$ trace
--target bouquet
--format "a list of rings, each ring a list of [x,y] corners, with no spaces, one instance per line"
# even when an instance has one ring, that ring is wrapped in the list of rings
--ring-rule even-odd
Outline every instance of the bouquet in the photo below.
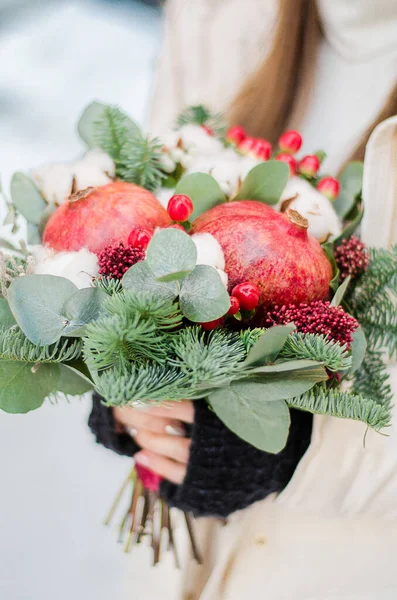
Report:
[[[201,106],[190,107],[180,115],[176,129],[161,140],[145,136],[136,124],[116,107],[94,102],[84,111],[77,128],[89,151],[74,163],[58,163],[12,176],[7,224],[16,231],[23,216],[27,222],[28,241],[18,247],[8,244],[0,256],[0,408],[9,413],[22,413],[39,408],[46,399],[81,395],[94,388],[108,406],[133,406],[185,399],[206,399],[210,408],[233,433],[265,452],[278,453],[287,443],[291,408],[360,421],[381,432],[390,422],[391,393],[386,370],[387,355],[396,356],[397,250],[367,249],[356,234],[364,211],[361,193],[362,163],[349,163],[338,179],[320,173],[324,152],[296,158],[303,140],[297,131],[285,132],[274,150],[266,140],[248,136],[242,127],[227,128],[222,117]],[[170,545],[174,547],[170,510],[159,499],[159,477],[137,465],[129,475],[119,495],[132,481],[133,495],[119,532],[128,531],[126,548],[149,532],[157,563],[163,528],[168,529]],[[197,560],[200,555],[192,536],[192,546]],[[190,515],[185,518],[191,532]]]

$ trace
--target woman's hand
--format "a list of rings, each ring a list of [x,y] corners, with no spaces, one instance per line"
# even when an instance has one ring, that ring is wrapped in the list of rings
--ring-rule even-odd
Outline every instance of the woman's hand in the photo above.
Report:
[[[134,456],[136,462],[150,469],[162,477],[176,484],[181,484],[186,474],[186,467],[188,462],[191,440],[185,437],[184,423],[192,423],[194,415],[193,405],[191,401],[180,401],[157,407],[131,408],[114,408],[114,417],[133,437],[142,450]]]

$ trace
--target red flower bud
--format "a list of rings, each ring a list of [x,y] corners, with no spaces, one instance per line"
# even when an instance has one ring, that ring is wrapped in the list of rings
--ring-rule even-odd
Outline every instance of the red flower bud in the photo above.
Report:
[[[297,166],[295,158],[290,154],[283,152],[274,158],[279,161],[281,161],[287,163],[290,169],[290,176],[294,176],[296,174]]]
[[[316,175],[320,167],[320,162],[319,158],[315,155],[307,155],[302,158],[298,163],[298,168],[299,172],[308,177],[312,177]]]
[[[240,126],[237,125],[229,128],[226,135],[226,139],[230,142],[234,143],[238,146],[246,137],[246,133],[244,128]]]
[[[290,130],[282,134],[279,140],[279,146],[282,151],[287,153],[294,154],[300,150],[302,143],[302,137],[299,132],[294,130]]]
[[[336,199],[338,197],[340,190],[340,185],[339,181],[334,178],[330,177],[324,177],[318,182],[317,187],[318,191],[319,191],[329,199],[332,200]]]

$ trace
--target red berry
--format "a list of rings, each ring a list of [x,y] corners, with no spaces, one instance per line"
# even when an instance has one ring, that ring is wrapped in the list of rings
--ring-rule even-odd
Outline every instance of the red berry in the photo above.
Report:
[[[315,155],[307,155],[302,158],[298,163],[298,168],[299,172],[308,177],[313,177],[318,171],[320,167],[320,162],[319,158]]]
[[[187,221],[191,215],[193,211],[193,205],[192,200],[187,196],[182,194],[178,194],[171,197],[168,203],[167,211],[172,220],[182,222]]]
[[[202,128],[208,135],[213,136],[214,134],[213,129],[205,125],[200,126],[202,127]]]
[[[324,177],[318,182],[317,187],[318,191],[319,191],[329,199],[332,200],[336,199],[338,197],[340,190],[340,185],[339,181],[334,178],[330,177]]]
[[[235,315],[240,309],[240,304],[239,299],[235,296],[231,296],[230,299],[230,307],[227,314],[230,315]]]
[[[240,126],[234,126],[229,128],[226,134],[226,139],[230,142],[232,142],[238,145],[246,138],[246,133],[244,128]]]
[[[238,149],[244,154],[248,154],[252,153],[257,141],[255,137],[250,136],[246,136],[238,145]]]
[[[222,317],[215,320],[207,322],[201,323],[200,324],[203,329],[208,331],[216,329],[218,326],[223,325],[224,321],[224,318]]]
[[[128,239],[128,244],[134,248],[139,248],[146,249],[150,241],[153,236],[153,232],[147,229],[138,227],[133,229],[130,233]]]
[[[180,230],[184,232],[186,232],[183,226],[178,223],[175,223],[171,225],[167,228],[172,228]]]
[[[254,284],[249,282],[245,282],[235,286],[232,291],[232,297],[235,296],[238,300],[242,309],[247,311],[254,310],[258,305],[260,296],[260,292],[259,288]]]
[[[279,161],[281,161],[287,163],[290,169],[290,176],[294,176],[296,174],[297,166],[295,158],[290,154],[283,152],[274,158]]]
[[[282,134],[279,140],[279,146],[282,151],[292,154],[295,154],[301,148],[302,142],[302,137],[299,132],[294,130],[290,130]]]
[[[256,144],[253,149],[256,154],[256,157],[265,161],[269,160],[270,157],[272,152],[272,145],[267,140],[260,138],[256,139]]]

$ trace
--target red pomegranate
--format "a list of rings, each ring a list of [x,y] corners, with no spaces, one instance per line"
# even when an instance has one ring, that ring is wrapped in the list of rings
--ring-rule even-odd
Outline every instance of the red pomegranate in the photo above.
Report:
[[[171,220],[167,212],[161,205],[152,193],[136,185],[120,181],[116,181],[106,185],[95,188],[89,188],[72,196],[52,214],[45,228],[43,239],[43,243],[58,251],[77,251],[84,248],[96,253],[101,252],[105,246],[120,242],[127,244],[129,235],[133,228],[140,227],[153,231],[157,227],[166,227],[171,224]]]
[[[248,200],[227,203],[217,206],[196,219],[193,229],[193,233],[209,232],[218,240],[224,252],[230,291],[237,284],[248,281],[257,285],[261,290],[260,305],[267,309],[275,305],[323,300],[328,297],[329,285],[332,278],[332,267],[319,243],[307,233],[308,221],[292,209],[287,215],[278,213],[265,204]]]

